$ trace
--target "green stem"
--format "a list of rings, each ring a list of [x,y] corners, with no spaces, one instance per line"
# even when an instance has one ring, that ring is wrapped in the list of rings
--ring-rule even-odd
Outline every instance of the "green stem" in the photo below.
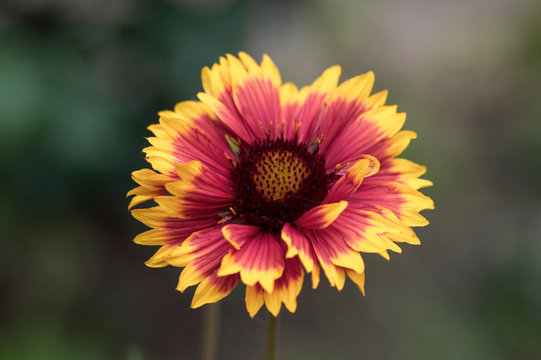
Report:
[[[201,357],[202,360],[215,360],[217,351],[219,335],[220,311],[220,307],[219,303],[212,303],[214,304],[209,304],[204,307],[203,318],[203,325]]]
[[[266,360],[277,360],[277,332],[278,328],[277,323],[277,318],[269,313],[268,316],[267,334],[266,351]]]

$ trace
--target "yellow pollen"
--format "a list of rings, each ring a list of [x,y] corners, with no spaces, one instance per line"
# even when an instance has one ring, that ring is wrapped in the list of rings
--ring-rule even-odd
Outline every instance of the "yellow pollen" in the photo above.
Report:
[[[303,181],[310,175],[310,171],[307,167],[304,161],[289,151],[272,151],[263,155],[255,167],[255,173],[252,177],[257,190],[264,198],[270,201],[275,201],[283,199],[290,194],[294,194],[298,192]]]

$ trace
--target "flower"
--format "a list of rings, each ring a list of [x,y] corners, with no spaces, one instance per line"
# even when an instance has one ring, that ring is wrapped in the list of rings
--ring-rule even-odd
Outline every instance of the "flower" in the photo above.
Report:
[[[291,83],[282,83],[279,71],[269,57],[264,55],[260,65],[242,51],[237,58],[231,55],[220,58],[220,62],[202,70],[203,92],[198,94],[199,101],[178,102],[173,111],[160,111],[159,124],[148,126],[155,136],[148,139],[151,145],[143,150],[153,169],[136,170],[131,176],[140,185],[127,194],[133,196],[129,208],[152,199],[158,206],[132,210],[133,216],[153,229],[136,236],[137,244],[162,246],[145,264],[150,267],[183,266],[177,288],[181,293],[190,286],[197,285],[191,306],[195,308],[224,298],[241,282],[246,285],[246,307],[252,318],[263,305],[276,317],[283,303],[290,312],[295,312],[305,273],[310,273],[313,289],[319,285],[321,268],[332,287],[342,290],[347,275],[364,294],[365,268],[361,253],[376,253],[389,260],[388,250],[402,252],[396,243],[421,244],[411,227],[429,224],[419,211],[433,208],[433,201],[416,190],[433,183],[420,177],[427,168],[398,157],[417,135],[411,131],[401,131],[406,115],[395,111],[398,107],[385,105],[387,90],[370,95],[374,81],[372,71],[339,84],[340,66],[332,66],[310,85],[299,89]]]

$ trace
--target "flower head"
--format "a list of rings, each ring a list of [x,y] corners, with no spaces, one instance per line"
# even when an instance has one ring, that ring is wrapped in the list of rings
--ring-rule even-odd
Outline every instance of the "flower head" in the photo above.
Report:
[[[289,311],[294,312],[306,272],[310,273],[313,289],[319,285],[321,268],[332,287],[342,290],[347,275],[364,294],[365,270],[361,252],[378,254],[389,260],[388,250],[402,252],[396,243],[420,244],[411,227],[429,224],[419,211],[433,208],[433,201],[416,190],[432,183],[420,177],[426,168],[398,157],[416,135],[413,131],[401,131],[406,114],[396,112],[397,107],[385,105],[387,90],[370,95],[374,80],[372,71],[339,84],[340,66],[331,67],[310,85],[299,89],[291,83],[282,83],[279,72],[269,57],[264,55],[260,65],[244,52],[237,57],[229,55],[220,59],[220,63],[202,70],[203,92],[198,95],[199,101],[187,101],[177,104],[174,110],[159,112],[159,123],[149,127],[155,136],[148,139],[151,146],[143,149],[152,168],[135,171],[131,176],[140,185],[128,193],[133,196],[129,208],[152,199],[158,206],[132,210],[133,216],[153,229],[136,236],[135,243],[162,246],[146,264],[151,267],[175,266],[182,267],[177,289],[183,291],[190,286],[197,285],[191,307],[218,301],[226,296],[241,282],[246,285],[246,307],[253,317],[264,304],[272,314],[277,315],[283,302]]]

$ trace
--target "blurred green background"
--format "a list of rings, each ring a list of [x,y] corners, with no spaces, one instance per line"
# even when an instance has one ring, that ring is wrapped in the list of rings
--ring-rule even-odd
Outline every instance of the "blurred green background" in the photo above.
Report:
[[[350,282],[340,294],[324,280],[315,292],[305,283],[296,315],[281,311],[280,353],[282,359],[541,359],[541,19],[541,6],[537,1],[485,0],[280,1],[174,0],[4,0],[0,2],[0,289],[0,359],[196,359],[199,353],[202,309],[189,310],[193,289],[182,295],[174,290],[179,271],[173,268],[149,269],[143,265],[154,249],[134,245],[131,238],[146,229],[128,214],[125,193],[133,187],[130,172],[147,166],[140,149],[146,146],[147,126],[157,121],[157,110],[170,109],[180,100],[193,99],[200,88],[200,69],[227,52],[247,51],[259,59],[264,51],[273,57],[285,79],[301,85],[310,83],[326,66],[342,64],[343,79],[372,69],[376,74],[375,90],[390,89],[389,101],[409,114],[405,127],[420,134],[404,155],[430,168],[427,175],[436,185],[424,191],[436,201],[436,210],[425,213],[432,225],[418,230],[423,246],[404,246],[403,255],[393,254],[389,263],[375,255],[366,254],[367,271],[366,298]],[[243,305],[244,291],[241,286],[222,302],[220,359],[261,359],[265,333],[265,311],[251,321]]]

